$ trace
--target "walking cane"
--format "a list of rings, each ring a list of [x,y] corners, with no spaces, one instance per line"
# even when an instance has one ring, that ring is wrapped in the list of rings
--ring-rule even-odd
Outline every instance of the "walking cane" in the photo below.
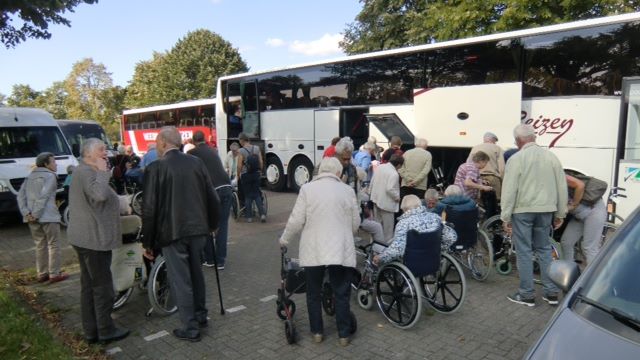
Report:
[[[225,314],[222,297],[219,276],[217,258],[216,254],[215,237],[215,233],[212,233],[213,241],[213,250],[214,266],[219,297],[220,307],[220,314],[223,315]]]

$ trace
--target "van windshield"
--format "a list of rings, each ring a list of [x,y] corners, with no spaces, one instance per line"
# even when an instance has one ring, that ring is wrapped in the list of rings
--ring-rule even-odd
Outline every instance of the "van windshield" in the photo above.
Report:
[[[43,126],[39,127],[6,127],[0,128],[0,159],[25,158],[35,157],[42,152],[50,152],[57,156],[60,155],[70,155],[71,153],[58,127],[48,126]]]
[[[111,145],[107,136],[104,131],[99,125],[87,124],[75,124],[71,125],[61,125],[61,128],[67,140],[72,147],[76,145],[80,148],[85,140],[92,138],[96,138],[102,140],[108,148],[111,148]]]

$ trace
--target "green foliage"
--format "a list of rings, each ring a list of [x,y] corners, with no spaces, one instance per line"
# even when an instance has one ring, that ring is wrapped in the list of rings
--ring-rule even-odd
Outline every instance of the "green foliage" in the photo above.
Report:
[[[0,340],[0,358],[5,359],[70,359],[74,358],[71,351],[53,338],[49,332],[39,324],[35,317],[27,312],[8,294],[4,288],[0,288]]]
[[[353,23],[348,25],[341,46],[347,53],[353,54],[467,37],[534,27],[636,11],[640,10],[640,0],[605,0],[599,1],[583,0],[545,1],[519,0],[459,0],[455,1],[443,0],[428,1],[414,0],[361,0],[363,8]]]
[[[31,88],[29,85],[21,84],[17,84],[12,86],[12,93],[7,99],[7,105],[15,107],[36,107],[36,101],[40,95],[40,93]]]
[[[125,102],[126,107],[138,107],[189,100],[214,97],[216,93],[216,85],[218,77],[229,74],[247,71],[247,66],[237,50],[228,42],[218,35],[208,30],[201,29],[189,33],[183,38],[179,40],[171,50],[165,53],[154,53],[151,60],[138,63],[132,80],[128,87]]]
[[[65,18],[61,15],[68,11],[73,12],[76,6],[83,3],[92,4],[97,3],[97,0],[58,0],[54,1],[46,0],[14,0],[10,1],[0,1],[0,41],[8,48],[14,47],[21,42],[25,41],[28,37],[35,38],[49,39],[51,35],[48,30],[49,23],[65,25],[70,27],[70,21]],[[12,23],[16,15],[19,19],[18,23],[21,25],[18,29]]]

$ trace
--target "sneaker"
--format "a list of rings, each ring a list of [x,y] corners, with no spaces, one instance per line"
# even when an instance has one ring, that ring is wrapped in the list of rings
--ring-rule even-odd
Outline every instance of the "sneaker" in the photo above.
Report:
[[[224,264],[220,264],[217,266],[217,270],[223,270],[225,269],[225,265]]]
[[[51,276],[49,278],[49,283],[54,283],[62,281],[67,279],[69,276],[68,274],[61,272],[60,274]]]
[[[178,329],[174,329],[173,331],[173,335],[177,338],[181,340],[184,340],[192,342],[198,342],[201,340],[201,336],[199,332],[198,333],[190,334],[185,331],[186,330]]]
[[[347,336],[347,338],[339,338],[339,345],[343,347],[349,346],[350,340]]]
[[[37,281],[38,283],[42,283],[48,281],[49,279],[49,274],[44,274],[37,277]]]
[[[110,336],[104,337],[98,337],[98,342],[102,344],[106,344],[126,338],[130,333],[131,332],[127,329],[123,328],[116,328]]]
[[[214,263],[207,262],[203,262],[202,265],[206,267],[210,267],[209,268],[216,266],[215,265]]]
[[[548,303],[550,305],[558,305],[558,296],[556,295],[543,295],[542,299]]]
[[[515,294],[507,296],[508,300],[512,301],[512,302],[524,305],[531,307],[535,306],[535,299],[528,299],[524,298],[519,294],[521,293],[515,293]]]
[[[260,219],[261,223],[265,223],[266,221],[266,215],[261,215]]]
[[[323,334],[313,334],[313,341],[316,343],[321,343],[323,340]]]

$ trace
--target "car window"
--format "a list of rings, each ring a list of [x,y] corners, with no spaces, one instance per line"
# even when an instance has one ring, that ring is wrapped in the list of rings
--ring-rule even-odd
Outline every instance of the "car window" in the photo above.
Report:
[[[582,290],[582,295],[611,309],[617,310],[636,319],[640,319],[640,222],[636,222],[633,228],[620,239],[610,248],[606,257],[599,261],[591,279],[585,285]]]
[[[38,127],[10,127],[0,128],[0,159],[23,158],[35,157],[42,152],[50,152],[57,156],[60,155],[69,155],[70,152],[58,127],[52,126],[46,127],[40,126]]]

